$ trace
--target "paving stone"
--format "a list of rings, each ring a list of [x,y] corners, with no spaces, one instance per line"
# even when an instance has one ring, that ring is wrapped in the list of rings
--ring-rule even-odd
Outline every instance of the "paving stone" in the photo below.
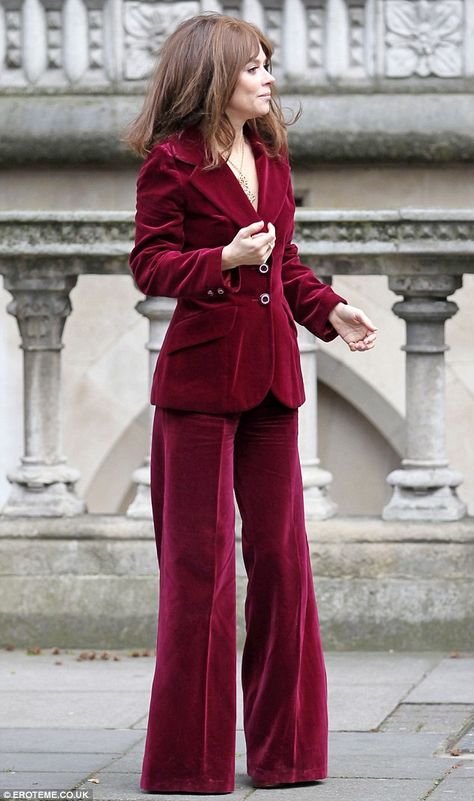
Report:
[[[474,760],[459,760],[455,765],[456,769],[452,772],[451,776],[454,780],[454,778],[465,778],[470,779],[474,786]],[[473,795],[474,798],[474,792]]]
[[[83,774],[87,774],[95,770],[99,770],[109,764],[113,758],[111,754],[49,753],[9,753],[0,755],[0,771],[7,772],[13,771],[18,772],[69,772],[78,771]]]
[[[457,741],[456,746],[462,753],[468,753],[474,755],[474,726],[470,726],[472,727]]]
[[[84,780],[84,774],[79,772],[45,772],[41,773],[37,772],[22,772],[20,773],[2,773],[0,777],[0,790],[13,790],[17,789],[34,790],[44,789],[63,790],[71,789],[75,787]]]
[[[130,657],[128,652],[115,651],[111,652],[120,657],[120,661],[104,660],[99,659],[101,651],[96,651],[97,659],[77,661],[77,657],[82,652],[78,650],[53,656],[49,651],[36,655],[30,655],[23,651],[0,651],[0,685],[1,691],[74,691],[78,690],[96,692],[109,691],[112,683],[115,690],[136,691],[150,691],[155,663],[154,656],[135,658]],[[63,664],[57,665],[58,660]]]
[[[391,731],[397,731],[411,733],[439,733],[446,734],[459,732],[467,721],[474,713],[474,706],[461,704],[424,704],[402,703],[394,711],[380,726],[380,731],[386,732]]]
[[[70,752],[75,753],[92,753],[119,754],[128,749],[135,744],[144,740],[143,732],[126,729],[105,730],[97,729],[54,729],[38,728],[29,730],[24,728],[12,728],[0,730],[0,752],[5,753],[11,752],[24,753],[30,752],[43,753],[56,752],[66,754]]]
[[[325,662],[329,681],[334,684],[346,683],[349,677],[352,685],[378,684],[386,685],[390,682],[411,686],[422,679],[426,672],[435,668],[442,659],[443,654],[438,652],[417,652],[367,651],[330,651],[325,653]]]
[[[405,690],[396,685],[379,686],[363,685],[348,686],[344,685],[335,686],[328,683],[328,705],[329,727],[331,731],[371,731],[378,728],[385,719],[393,712]]]
[[[457,659],[449,658],[443,659],[430,673],[427,677],[416,686],[404,699],[404,703],[449,703],[474,704],[474,657],[462,657]]]
[[[365,732],[332,732],[329,738],[329,744],[334,753],[340,752],[350,756],[368,755],[385,757],[398,756],[402,758],[409,757],[431,757],[443,742],[444,738],[440,735],[428,734],[409,734],[394,732],[377,732],[373,733]]]
[[[474,795],[474,783],[472,778],[464,778],[448,776],[434,791],[429,797],[429,801],[473,801]]]
[[[118,692],[114,691],[94,693],[86,692],[24,691],[12,694],[3,692],[0,702],[3,706],[1,725],[5,727],[43,727],[46,719],[52,728],[127,728],[141,719],[149,706],[149,692]]]
[[[424,798],[431,788],[432,784],[431,780],[362,779],[329,779],[322,782],[296,788],[264,790],[256,790],[251,797],[253,801],[262,801],[266,799],[270,801],[329,801],[419,801]]]
[[[440,660],[440,654],[416,655],[397,654],[384,652],[367,654],[359,652],[331,652],[325,657],[328,679],[328,692],[329,726],[331,730],[369,731],[378,728],[416,682],[421,680],[427,671],[435,666]]]
[[[92,784],[94,801],[142,801],[146,798],[156,798],[162,801],[174,801],[178,798],[182,801],[194,801],[198,798],[202,801],[216,801],[216,795],[174,793],[144,794],[139,790],[139,778],[138,774],[118,773],[102,773],[98,774],[99,784]],[[237,775],[235,784],[236,788],[234,793],[224,795],[230,801],[243,801],[251,790],[249,777]],[[85,782],[80,787],[91,786],[90,783]]]

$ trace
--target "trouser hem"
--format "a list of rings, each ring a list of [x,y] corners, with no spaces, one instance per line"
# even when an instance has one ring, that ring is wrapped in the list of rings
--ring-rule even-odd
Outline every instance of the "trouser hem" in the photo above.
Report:
[[[328,777],[327,771],[323,770],[319,768],[303,770],[296,769],[272,771],[253,770],[249,768],[248,773],[252,779],[259,782],[278,783],[294,783],[308,781],[321,781]]]
[[[226,782],[209,780],[189,779],[175,779],[173,780],[161,780],[159,784],[152,787],[146,787],[141,784],[139,789],[144,793],[156,793],[179,792],[210,794],[232,793],[235,788],[235,782]]]

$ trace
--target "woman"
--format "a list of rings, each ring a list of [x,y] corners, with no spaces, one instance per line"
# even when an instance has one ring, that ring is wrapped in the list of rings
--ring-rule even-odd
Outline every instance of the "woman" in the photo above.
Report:
[[[242,519],[242,548],[248,579],[245,607],[246,638],[242,661],[247,770],[256,787],[320,780],[327,776],[327,728],[326,677],[304,517],[301,471],[297,447],[298,407],[305,401],[294,318],[326,342],[340,335],[354,352],[369,350],[375,343],[375,327],[361,310],[351,306],[300,262],[296,246],[292,244],[294,204],[286,142],[286,126],[276,98],[270,68],[271,44],[255,26],[230,17],[212,13],[187,19],[166,41],[141,114],[131,128],[128,141],[145,159],[137,183],[136,242],[129,261],[137,286],[145,295],[173,297],[178,300],[157,361],[150,401],[156,406],[152,436],[151,489],[160,577],[157,653],[140,789],[151,792],[230,793],[235,787],[236,651],[234,488]]]

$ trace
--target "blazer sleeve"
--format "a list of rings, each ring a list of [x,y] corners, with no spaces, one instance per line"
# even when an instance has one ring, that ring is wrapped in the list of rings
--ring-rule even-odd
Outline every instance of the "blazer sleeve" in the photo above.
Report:
[[[293,225],[291,235],[285,245],[282,262],[282,279],[285,296],[288,302],[295,320],[306,328],[317,337],[325,341],[331,341],[339,335],[328,319],[329,312],[340,302],[347,304],[347,300],[333,291],[331,287],[318,279],[309,267],[301,263],[296,245],[291,241],[295,230]],[[288,187],[288,198],[293,209],[293,216],[295,209],[294,195],[290,176]]]
[[[185,251],[184,218],[186,213],[182,177],[171,154],[166,145],[157,145],[141,167],[137,181],[135,228],[135,243],[129,258],[129,265],[134,277],[136,285],[147,296],[184,297],[202,296],[219,287],[227,287],[228,291],[233,291],[230,283],[224,280],[221,267],[223,246],[190,250]]]

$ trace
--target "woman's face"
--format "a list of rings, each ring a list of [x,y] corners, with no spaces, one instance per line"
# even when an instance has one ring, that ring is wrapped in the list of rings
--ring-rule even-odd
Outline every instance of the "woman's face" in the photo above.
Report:
[[[255,59],[248,62],[240,74],[234,91],[226,109],[227,115],[234,125],[244,124],[247,120],[265,115],[270,111],[271,86],[276,79],[267,71],[268,60],[260,44],[259,52]]]

